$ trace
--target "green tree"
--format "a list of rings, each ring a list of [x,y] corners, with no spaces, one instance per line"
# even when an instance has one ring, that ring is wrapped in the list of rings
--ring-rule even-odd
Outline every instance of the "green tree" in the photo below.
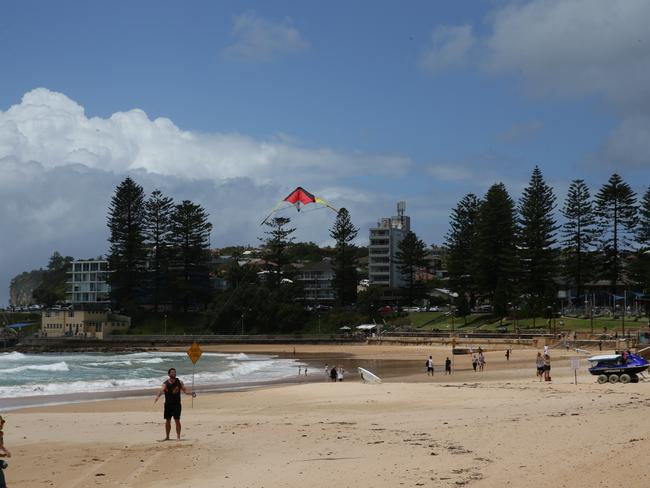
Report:
[[[635,234],[638,248],[630,265],[630,273],[633,279],[642,286],[646,295],[650,290],[650,188],[648,188],[644,194],[639,206],[638,225]],[[646,301],[645,306],[647,315],[649,311],[650,304]]]
[[[476,272],[476,254],[475,250],[477,230],[477,224],[481,203],[480,199],[475,195],[470,193],[465,196],[452,211],[450,219],[450,229],[446,236],[445,246],[447,250],[447,267],[450,289],[458,294],[456,304],[459,316],[466,317],[475,303],[478,290]]]
[[[502,182],[491,186],[483,199],[480,209],[477,223],[476,244],[475,249],[477,282],[482,294],[489,298],[494,307],[495,313],[503,317],[508,314],[508,303],[514,295],[517,275],[515,205]]]
[[[555,297],[556,287],[553,280],[556,274],[557,267],[556,232],[558,228],[554,214],[556,199],[550,186],[545,183],[540,169],[536,166],[533,171],[529,184],[524,190],[519,206],[519,233],[518,237],[520,253],[521,274],[520,279],[521,291],[528,296],[530,311],[533,316],[538,316],[545,307],[550,305]]]
[[[203,207],[185,199],[182,203],[176,205],[171,215],[171,225],[170,242],[172,249],[172,257],[170,265],[172,271],[175,295],[186,313],[190,305],[206,304],[211,295],[208,269],[210,234],[213,226],[208,220],[208,216]]]
[[[338,211],[337,217],[330,231],[330,237],[334,239],[336,243],[335,247],[334,262],[334,286],[340,306],[356,302],[357,290],[357,283],[358,279],[357,275],[355,255],[353,240],[357,237],[359,229],[354,226],[351,220],[349,212],[344,207]]]
[[[266,279],[267,286],[272,289],[278,289],[283,278],[290,279],[293,274],[290,265],[290,256],[288,252],[288,248],[295,239],[292,235],[296,229],[288,226],[291,222],[291,218],[281,217],[276,217],[265,223],[269,230],[265,231],[266,238],[260,238],[263,242],[264,248]]]
[[[144,235],[150,258],[149,266],[150,284],[154,307],[154,312],[158,311],[161,295],[168,296],[166,276],[168,270],[169,250],[169,243],[171,231],[171,216],[174,209],[173,198],[165,197],[159,190],[155,190],[150,196],[145,205]]]
[[[622,252],[628,249],[631,244],[630,240],[636,227],[637,219],[636,195],[628,184],[624,182],[618,174],[613,174],[607,183],[603,185],[595,197],[596,211],[599,227],[599,246],[603,259],[603,276],[610,281],[613,293],[616,289],[617,284],[621,281],[622,267]]]
[[[591,252],[592,252],[596,237],[595,218],[589,189],[582,179],[572,180],[562,211],[565,221],[562,228],[563,246],[563,273],[577,289],[577,296],[585,293],[584,284],[594,278],[593,270],[594,264]]]
[[[36,303],[51,306],[59,302],[64,302],[66,298],[68,274],[67,274],[70,269],[73,258],[69,256],[65,257],[55,250],[48,262],[47,269],[43,275],[41,283],[36,287],[32,293],[33,298]]]
[[[111,272],[108,279],[111,286],[111,298],[119,308],[133,309],[141,298],[144,279],[144,267],[146,252],[144,241],[144,217],[145,213],[143,188],[132,179],[128,177],[118,185],[112,198],[109,208],[108,220],[110,249],[108,259]]]
[[[408,291],[408,301],[409,305],[413,305],[415,299],[420,298],[423,294],[423,288],[417,280],[417,273],[428,268],[427,253],[427,249],[425,243],[419,239],[414,232],[409,231],[399,243],[396,255],[396,262],[398,269],[406,283],[406,288]]]

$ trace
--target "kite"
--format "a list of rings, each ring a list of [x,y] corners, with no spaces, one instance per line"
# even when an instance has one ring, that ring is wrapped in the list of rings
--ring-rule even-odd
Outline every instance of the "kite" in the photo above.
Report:
[[[291,204],[288,206],[295,206],[298,212],[300,212],[302,206],[313,203],[323,205],[323,208],[328,208],[338,214],[338,210],[321,198],[314,195],[301,187],[298,187],[289,194],[289,195],[276,205],[269,215],[262,221],[260,225],[266,223],[268,219],[286,203]]]

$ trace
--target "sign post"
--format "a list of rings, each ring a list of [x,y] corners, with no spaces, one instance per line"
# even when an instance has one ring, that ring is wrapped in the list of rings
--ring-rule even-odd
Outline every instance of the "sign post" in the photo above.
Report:
[[[571,358],[571,363],[570,367],[574,370],[574,380],[576,386],[577,384],[577,370],[580,369],[580,358],[578,357],[573,357],[575,358]]]
[[[195,395],[194,390],[195,367],[202,354],[202,350],[198,344],[199,343],[193,342],[191,346],[187,351],[187,355],[193,364],[192,383],[192,409],[193,407],[193,402]]]

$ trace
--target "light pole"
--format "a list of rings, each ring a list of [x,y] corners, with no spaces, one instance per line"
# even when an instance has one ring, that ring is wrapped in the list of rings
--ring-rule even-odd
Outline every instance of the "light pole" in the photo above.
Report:
[[[551,315],[551,308],[552,307],[548,306],[546,308],[548,320],[549,334],[550,334],[554,333],[552,332]]]
[[[164,314],[164,335],[167,335],[167,314]]]

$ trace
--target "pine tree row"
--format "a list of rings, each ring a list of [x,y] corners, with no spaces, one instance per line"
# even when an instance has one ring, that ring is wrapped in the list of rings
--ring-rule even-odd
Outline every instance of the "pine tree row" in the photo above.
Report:
[[[546,183],[539,168],[535,168],[517,206],[502,183],[492,185],[482,199],[473,194],[466,195],[452,211],[449,231],[446,237],[450,286],[458,295],[457,307],[460,315],[467,315],[479,300],[493,304],[495,315],[506,316],[512,307],[518,307],[530,316],[539,316],[555,304],[559,287],[564,284],[571,288],[573,297],[583,300],[587,287],[597,280],[605,280],[611,294],[626,289],[646,290],[650,285],[650,207],[650,187],[639,204],[633,189],[615,173],[592,199],[588,186],[580,179],[572,181],[563,206],[560,210],[563,221],[560,226],[556,215],[557,201],[552,188]]]
[[[121,309],[131,310],[144,304],[151,305],[156,312],[162,304],[181,308],[186,311],[191,307],[205,305],[211,297],[208,270],[210,232],[212,226],[203,207],[187,200],[175,205],[172,198],[164,196],[159,190],[155,190],[147,199],[141,186],[128,176],[116,189],[110,203],[108,219],[110,249],[108,258],[110,271],[111,299]]]

